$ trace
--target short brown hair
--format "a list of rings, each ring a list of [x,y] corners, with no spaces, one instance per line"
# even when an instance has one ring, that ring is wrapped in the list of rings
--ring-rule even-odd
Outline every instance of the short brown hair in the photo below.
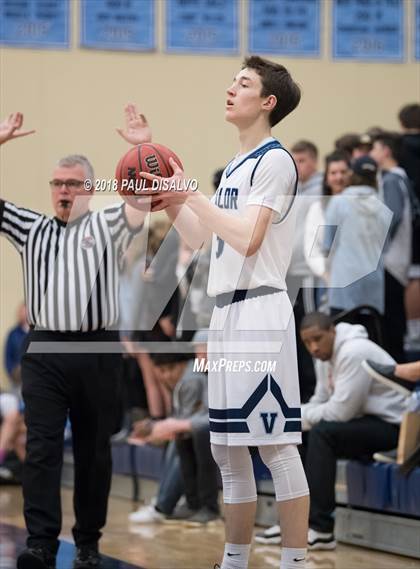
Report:
[[[293,153],[301,153],[305,152],[311,155],[315,159],[319,158],[318,157],[318,149],[316,145],[310,141],[304,140],[300,140],[293,145],[291,149],[292,154]]]
[[[401,154],[402,138],[399,133],[391,132],[383,132],[375,137],[374,142],[378,142],[389,149],[394,160],[399,163],[401,159]]]
[[[420,105],[415,103],[411,104],[403,106],[398,115],[401,124],[404,128],[411,129],[420,129]]]
[[[262,86],[261,97],[267,97],[273,94],[277,99],[277,103],[269,116],[269,121],[271,126],[275,125],[294,110],[299,104],[301,97],[301,90],[297,83],[294,82],[289,72],[283,65],[275,63],[257,56],[246,57],[243,63],[242,69],[248,68],[256,71],[261,78]]]

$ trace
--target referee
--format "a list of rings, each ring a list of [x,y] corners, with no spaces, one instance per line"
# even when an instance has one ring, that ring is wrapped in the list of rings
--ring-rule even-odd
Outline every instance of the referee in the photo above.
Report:
[[[100,568],[101,559],[98,550],[101,528],[105,525],[112,470],[110,444],[110,437],[117,427],[117,404],[120,355],[115,353],[98,353],[88,347],[90,342],[118,341],[118,332],[106,330],[116,325],[118,318],[118,286],[119,270],[123,253],[135,233],[141,230],[145,213],[121,203],[96,212],[89,210],[90,195],[84,190],[84,181],[94,179],[93,167],[84,156],[72,155],[60,160],[50,182],[54,218],[0,200],[0,232],[14,245],[22,259],[26,302],[30,327],[27,349],[22,361],[22,388],[27,429],[27,448],[23,479],[24,513],[28,532],[27,547],[18,557],[17,569],[53,569],[55,565],[61,527],[61,507],[60,494],[64,430],[68,415],[72,426],[74,462],[74,508],[76,521],[73,530],[77,552],[74,569]],[[0,124],[0,144],[30,132],[21,132],[23,116],[17,112]],[[136,131],[145,137],[131,142],[144,142],[151,138],[145,118],[137,115],[137,121],[144,119],[144,127]],[[130,112],[126,110],[127,127],[130,125]],[[75,352],[74,347],[81,344],[83,348]]]

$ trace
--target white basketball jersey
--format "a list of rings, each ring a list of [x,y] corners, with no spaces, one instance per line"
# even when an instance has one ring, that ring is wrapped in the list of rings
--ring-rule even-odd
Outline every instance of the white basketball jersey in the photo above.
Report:
[[[291,259],[295,218],[292,207],[297,190],[297,172],[292,158],[276,139],[269,137],[249,153],[236,157],[224,170],[219,187],[212,199],[213,203],[223,209],[228,210],[230,215],[243,217],[247,206],[256,205],[268,207],[275,212],[273,221],[267,230],[263,241],[258,251],[250,257],[244,257],[214,233],[213,236],[208,286],[208,295],[213,296],[238,289],[250,289],[265,285],[286,290],[285,276]]]

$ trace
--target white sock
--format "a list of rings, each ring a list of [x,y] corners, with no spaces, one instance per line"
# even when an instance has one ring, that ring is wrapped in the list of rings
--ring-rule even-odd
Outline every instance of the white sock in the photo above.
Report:
[[[288,548],[282,547],[280,569],[305,569],[305,558],[307,550],[306,548]]]
[[[251,545],[249,544],[234,544],[226,543],[225,546],[224,555],[221,567],[221,569],[247,569]]]

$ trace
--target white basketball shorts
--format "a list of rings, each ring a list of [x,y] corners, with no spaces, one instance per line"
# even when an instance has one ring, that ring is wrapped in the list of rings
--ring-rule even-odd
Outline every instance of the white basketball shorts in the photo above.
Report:
[[[294,317],[292,307],[286,291],[276,293],[232,303],[221,308],[215,307],[210,326],[208,348],[208,369],[210,433],[212,443],[233,446],[255,446],[277,444],[301,444],[300,398],[298,376]]]

